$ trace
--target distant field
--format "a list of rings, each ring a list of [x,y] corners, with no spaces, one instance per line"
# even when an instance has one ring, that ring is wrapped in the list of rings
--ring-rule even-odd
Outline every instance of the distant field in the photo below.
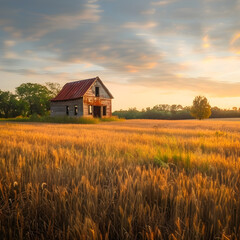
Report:
[[[204,121],[188,120],[182,121],[148,120],[131,120],[90,125],[32,123],[0,123],[0,239],[174,239],[240,239],[240,121],[222,121],[218,119]]]
[[[209,121],[239,121],[240,123],[240,118],[215,118],[211,119],[212,118],[206,120]]]

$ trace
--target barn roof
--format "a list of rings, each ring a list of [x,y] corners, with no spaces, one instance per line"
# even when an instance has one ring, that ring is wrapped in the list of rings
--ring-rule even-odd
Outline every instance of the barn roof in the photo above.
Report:
[[[111,98],[113,98],[112,94],[109,91],[102,82],[99,77],[96,77],[94,78],[83,80],[72,82],[70,82],[64,85],[62,89],[59,93],[55,98],[51,99],[52,102],[59,101],[63,101],[79,99],[79,98],[83,97],[83,96],[96,80],[100,81],[100,82],[103,86]]]

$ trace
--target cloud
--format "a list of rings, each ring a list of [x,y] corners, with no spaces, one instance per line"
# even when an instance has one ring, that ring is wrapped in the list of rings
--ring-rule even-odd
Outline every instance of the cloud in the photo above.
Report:
[[[156,62],[151,62],[147,63],[143,65],[139,66],[140,65],[128,65],[124,67],[126,68],[128,72],[132,73],[141,72],[144,70],[147,70],[152,69],[156,67],[158,63]]]
[[[5,42],[4,40],[4,45],[7,47],[12,47],[16,45],[16,42],[12,40],[6,40]]]
[[[157,9],[152,8],[152,9],[142,11],[141,14],[146,15],[151,15],[155,14],[156,10]]]
[[[240,54],[240,33],[236,33],[236,35],[235,33],[230,43],[231,44],[231,48],[234,53],[239,54]]]
[[[157,23],[155,22],[148,22],[144,23],[136,22],[127,22],[129,23],[125,23],[123,26],[123,28],[138,29],[149,29],[153,28],[157,26]]]
[[[62,73],[67,79],[79,77],[81,72],[84,76],[88,74],[106,75],[110,78],[114,75],[114,80],[128,84],[144,85],[150,88],[157,87],[163,89],[186,89],[197,92],[199,90],[220,96],[237,95],[239,84],[223,81],[207,71],[201,72],[201,61],[209,56],[218,57],[235,55],[240,53],[240,42],[239,31],[240,27],[239,0],[202,0],[198,1],[186,0],[169,0],[157,1],[135,0],[131,1],[125,0],[120,1],[104,0],[100,1],[94,0],[72,0],[68,2],[64,0],[46,0],[36,1],[24,0],[20,1],[14,0],[1,3],[0,16],[0,26],[3,30],[0,34],[0,47],[1,51],[0,62],[3,71],[24,75],[34,74],[39,76],[48,74],[52,76]],[[67,72],[56,70],[56,66],[64,65],[70,65],[74,70],[76,66],[91,66],[89,67],[80,67],[79,71]],[[217,69],[218,73],[226,74],[224,69]],[[232,73],[236,79],[239,73]],[[48,66],[54,66],[49,70]],[[235,62],[240,60],[235,58]]]
[[[40,75],[40,74],[33,70],[27,69],[18,69],[4,68],[0,68],[0,71],[4,72],[15,73],[26,76],[31,75]]]
[[[4,53],[4,58],[10,59],[14,59],[18,58],[18,56],[15,52],[7,51]]]
[[[178,76],[169,74],[170,75],[155,76],[150,79],[139,76],[130,80],[132,84],[138,84],[144,86],[151,86],[155,88],[163,89],[168,90],[166,89],[187,91],[191,91],[197,94],[207,94],[212,97],[239,97],[240,87],[240,83],[238,82],[217,81],[209,78],[200,77],[196,78]]]
[[[155,1],[151,2],[152,5],[157,6],[162,6],[170,4],[175,2],[178,0],[163,0],[161,1]]]
[[[210,47],[209,38],[209,36],[207,35],[205,35],[202,40],[203,44],[202,42],[202,47],[206,49]]]
[[[41,3],[35,3],[25,0],[20,3],[16,1],[16,6],[13,7],[11,4],[6,3],[1,5],[0,14],[2,16],[0,20],[0,27],[2,24],[4,31],[9,33],[15,38],[21,39],[32,40],[36,41],[45,35],[52,32],[63,29],[74,29],[78,26],[82,24],[96,23],[100,19],[100,15],[102,11],[96,1],[81,1],[77,2],[74,0],[72,4],[67,5],[61,0],[60,1],[54,0],[44,5],[45,0]]]

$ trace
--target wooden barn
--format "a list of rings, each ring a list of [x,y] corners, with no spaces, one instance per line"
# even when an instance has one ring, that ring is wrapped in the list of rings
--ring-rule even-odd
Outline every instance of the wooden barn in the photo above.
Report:
[[[59,116],[84,117],[96,117],[100,118],[109,117],[112,115],[112,104],[111,102],[113,98],[112,94],[108,90],[99,77],[83,80],[68,83],[64,85],[64,86],[57,96],[51,100],[51,105],[50,109],[51,113],[51,116]]]

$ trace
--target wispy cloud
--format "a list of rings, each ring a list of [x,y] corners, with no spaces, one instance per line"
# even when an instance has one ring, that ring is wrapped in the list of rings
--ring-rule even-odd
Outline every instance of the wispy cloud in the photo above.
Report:
[[[157,6],[162,6],[170,4],[175,2],[178,0],[162,0],[160,1],[155,1],[151,2],[152,5]]]
[[[239,1],[233,0],[202,0],[198,1],[186,0],[135,0],[131,1],[125,0],[119,1],[75,0],[67,1],[63,0],[19,1],[15,0],[2,2],[0,12],[0,44],[1,54],[0,58],[1,72],[6,72],[10,74],[40,77],[57,76],[61,74],[68,79],[74,79],[82,76],[93,75],[103,75],[120,82],[153,88],[182,90],[186,89],[197,93],[200,90],[215,96],[237,96],[239,89],[239,84],[235,82],[240,76],[238,71],[229,70],[224,62],[230,62],[229,57],[240,55],[240,28]],[[231,59],[231,66],[239,65],[240,58]],[[59,66],[68,65],[70,70],[61,72]],[[218,65],[212,63],[223,57],[227,58]],[[210,58],[215,60],[207,62]],[[77,65],[80,70],[75,70]]]
[[[78,27],[79,25],[84,24],[96,23],[100,20],[102,11],[96,1],[80,1],[77,8],[70,8],[70,12],[66,7],[66,12],[62,8],[66,6],[63,4],[58,4],[59,2],[55,0],[56,4],[50,11],[46,10],[48,5],[44,6],[43,2],[41,6],[42,11],[35,8],[31,9],[32,4],[28,5],[30,9],[26,8],[19,7],[17,10],[8,6],[8,4],[3,5],[3,7],[0,11],[2,18],[0,21],[0,25],[2,25],[4,30],[9,33],[15,38],[17,38],[36,41],[37,40],[49,33],[55,32],[59,30],[65,30],[74,29]],[[9,11],[7,16],[6,11]],[[25,6],[23,0],[22,4]]]
[[[141,14],[146,15],[152,15],[156,13],[156,9],[152,8],[151,9],[145,10],[141,12]]]
[[[12,47],[16,45],[16,42],[12,40],[5,40],[4,43],[5,46],[8,47]]]
[[[147,22],[143,23],[139,22],[128,22],[124,24],[123,27],[123,28],[138,29],[149,29],[153,28],[157,26],[157,23],[155,22]]]
[[[239,54],[240,54],[240,33],[236,33],[236,35],[235,33],[230,43],[231,44],[231,48],[234,53]]]
[[[146,78],[140,76],[131,80],[131,84],[139,84],[145,86],[151,85],[153,87],[166,90],[169,89],[173,90],[192,91],[196,94],[206,94],[213,97],[239,97],[240,83],[238,82],[217,81],[210,78],[195,78],[185,77],[169,74],[171,75],[155,76],[150,79]],[[174,81],[171,80],[174,79]]]

